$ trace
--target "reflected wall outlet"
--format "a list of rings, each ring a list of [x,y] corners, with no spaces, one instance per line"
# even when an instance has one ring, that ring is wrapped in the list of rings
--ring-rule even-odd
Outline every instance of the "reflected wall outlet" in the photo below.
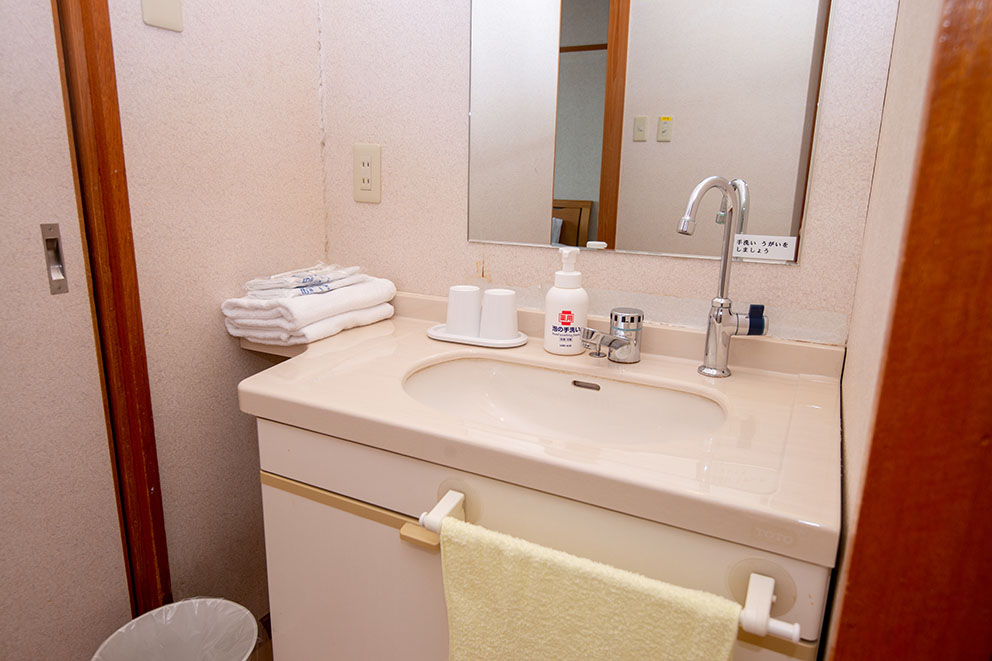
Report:
[[[353,147],[353,190],[354,200],[360,202],[377,203],[381,202],[381,189],[380,185],[381,173],[381,148],[379,144],[355,143]]]
[[[658,120],[657,133],[657,142],[670,142],[672,139],[672,130],[673,118],[670,116],[660,116]]]
[[[178,32],[183,32],[181,0],[141,0],[143,22],[148,25]]]

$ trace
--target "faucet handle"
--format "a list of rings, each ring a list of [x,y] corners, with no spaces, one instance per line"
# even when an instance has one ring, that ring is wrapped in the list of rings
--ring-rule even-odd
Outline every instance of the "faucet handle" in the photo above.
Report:
[[[640,361],[640,348],[643,326],[644,313],[640,309],[628,307],[619,307],[611,309],[610,320],[610,334],[627,342],[618,347],[611,344],[609,354],[610,361],[621,363],[635,363]]]
[[[593,357],[604,357],[608,354],[602,353],[602,343],[606,336],[600,331],[587,327],[582,327],[580,340],[585,349],[592,350],[589,355]]]
[[[610,321],[611,331],[638,331],[642,329],[644,313],[641,309],[626,307],[616,307],[611,310]]]
[[[741,317],[740,322],[746,322],[746,335],[766,335],[768,331],[768,319],[764,315],[764,304],[751,304],[746,317]]]

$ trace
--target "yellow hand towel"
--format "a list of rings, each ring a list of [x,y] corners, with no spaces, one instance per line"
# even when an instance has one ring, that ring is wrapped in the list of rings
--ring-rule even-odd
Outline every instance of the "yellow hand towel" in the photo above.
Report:
[[[442,523],[441,542],[444,586],[449,619],[450,657],[453,661],[594,660],[621,660],[723,661],[730,658],[737,631],[741,605],[720,596],[672,585],[449,518]]]

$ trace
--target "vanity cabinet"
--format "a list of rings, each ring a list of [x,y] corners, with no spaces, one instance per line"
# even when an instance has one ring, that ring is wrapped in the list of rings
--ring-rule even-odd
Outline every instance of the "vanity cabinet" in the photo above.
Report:
[[[365,659],[447,659],[447,629],[439,553],[402,541],[390,518],[413,520],[387,512],[376,521],[374,508],[356,514],[354,502],[332,493],[263,472],[263,502],[269,587],[275,658],[288,660]]]
[[[449,488],[464,492],[467,521],[685,587],[707,590],[742,602],[751,570],[775,577],[778,600],[771,615],[800,623],[805,637],[817,638],[830,570],[816,565],[418,459],[286,425],[258,419],[266,547],[275,661],[305,661],[309,659],[407,659],[436,661],[447,658],[447,623],[439,552],[400,538],[400,528],[434,505]],[[754,637],[742,633],[733,659],[815,659],[816,644]]]

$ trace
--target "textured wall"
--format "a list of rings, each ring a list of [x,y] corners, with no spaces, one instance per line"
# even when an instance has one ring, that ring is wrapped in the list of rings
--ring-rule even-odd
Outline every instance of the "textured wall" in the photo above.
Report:
[[[184,32],[176,33],[143,25],[138,1],[112,0],[110,4],[130,199],[174,592],[177,599],[204,594],[225,596],[245,604],[259,616],[267,610],[257,446],[253,419],[238,412],[236,385],[243,378],[269,365],[241,348],[224,330],[219,305],[249,278],[315,262],[325,251],[325,216],[322,187],[317,5],[313,3],[184,3]]]
[[[469,60],[469,2],[431,1],[413,4],[373,0],[358,7],[323,0],[322,62],[326,97],[324,122],[327,127],[325,161],[330,257],[359,263],[395,281],[401,290],[444,295],[451,284],[486,281],[516,288],[524,305],[540,306],[559,259],[556,251],[547,248],[470,243],[466,240]],[[854,293],[897,0],[835,0],[832,4],[811,173],[811,182],[800,266],[736,264],[729,294],[738,302],[766,302],[773,336],[844,343]],[[642,305],[649,319],[702,328],[709,300],[715,294],[718,268],[715,261],[636,254],[586,253],[579,260],[586,287],[592,290],[592,313],[603,314],[616,304]],[[353,203],[351,196],[351,144],[362,139],[383,144],[382,204]],[[355,58],[370,33],[388,45],[364,58]]]
[[[88,291],[81,242],[50,4],[0,0],[0,231],[0,271],[4,280],[0,309],[3,338],[0,342],[0,541],[0,659],[89,659],[101,641],[131,617]],[[70,292],[50,295],[39,224],[59,222]]]
[[[844,440],[844,494],[846,530],[853,530],[856,526],[863,488],[864,475],[877,403],[877,389],[890,329],[896,282],[917,161],[921,126],[925,114],[926,90],[940,16],[940,3],[903,3],[899,10],[879,142],[878,154],[868,214],[861,265],[858,278],[842,387]],[[835,603],[834,612],[839,612],[842,588]],[[845,539],[845,552],[853,541],[853,535]],[[837,585],[844,586],[846,573],[842,573]]]

